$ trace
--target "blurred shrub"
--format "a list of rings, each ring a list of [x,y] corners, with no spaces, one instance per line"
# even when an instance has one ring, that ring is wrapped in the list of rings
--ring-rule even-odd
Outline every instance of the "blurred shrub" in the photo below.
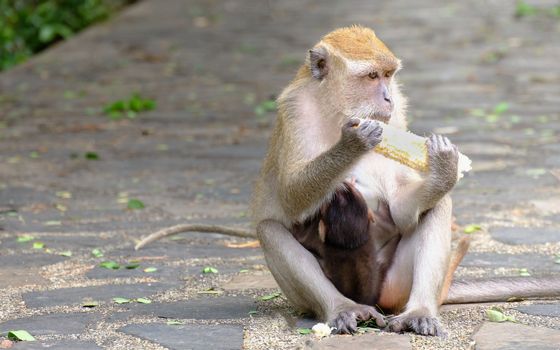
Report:
[[[38,52],[55,42],[68,37],[95,22],[106,19],[113,11],[132,1],[128,0],[0,0],[0,71],[22,62],[34,53]]]

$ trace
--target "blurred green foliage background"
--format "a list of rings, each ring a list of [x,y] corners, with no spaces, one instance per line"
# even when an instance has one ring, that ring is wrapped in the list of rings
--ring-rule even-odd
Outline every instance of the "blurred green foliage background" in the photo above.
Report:
[[[128,3],[134,2],[134,0],[0,0],[0,70],[6,69],[24,61],[33,54],[40,51],[56,41],[66,38],[95,22],[107,19],[111,14]]]

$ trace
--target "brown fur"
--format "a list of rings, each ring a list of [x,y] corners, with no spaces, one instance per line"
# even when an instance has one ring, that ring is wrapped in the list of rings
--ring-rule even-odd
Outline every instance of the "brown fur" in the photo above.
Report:
[[[383,208],[374,214],[368,208],[367,204],[361,194],[350,183],[344,183],[343,187],[337,190],[330,201],[322,206],[321,210],[317,214],[301,224],[295,224],[291,230],[295,238],[307,249],[313,253],[319,262],[326,276],[343,295],[360,304],[374,305],[378,303],[379,295],[386,272],[392,261],[396,247],[400,238],[392,221],[386,204],[382,203]],[[324,229],[324,235],[319,233]]]
[[[395,69],[399,62],[393,54],[381,40],[376,35],[374,31],[368,28],[355,25],[350,27],[341,28],[330,33],[325,36],[322,41],[339,51],[344,57],[353,60],[373,61],[377,63],[394,64],[390,67]]]

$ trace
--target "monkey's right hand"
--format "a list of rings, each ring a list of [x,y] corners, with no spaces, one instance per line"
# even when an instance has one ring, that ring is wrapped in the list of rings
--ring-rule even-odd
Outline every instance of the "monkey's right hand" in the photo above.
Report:
[[[381,142],[383,129],[377,121],[367,119],[366,121],[356,117],[351,117],[342,127],[342,141],[361,147],[364,151],[368,151],[372,149]]]

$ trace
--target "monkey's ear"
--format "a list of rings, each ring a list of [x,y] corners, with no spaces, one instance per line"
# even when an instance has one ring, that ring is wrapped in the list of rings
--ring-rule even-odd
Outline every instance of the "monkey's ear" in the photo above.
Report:
[[[327,75],[328,71],[327,61],[328,53],[325,47],[321,46],[317,46],[309,51],[309,63],[311,72],[313,77],[320,80],[324,78]]]

